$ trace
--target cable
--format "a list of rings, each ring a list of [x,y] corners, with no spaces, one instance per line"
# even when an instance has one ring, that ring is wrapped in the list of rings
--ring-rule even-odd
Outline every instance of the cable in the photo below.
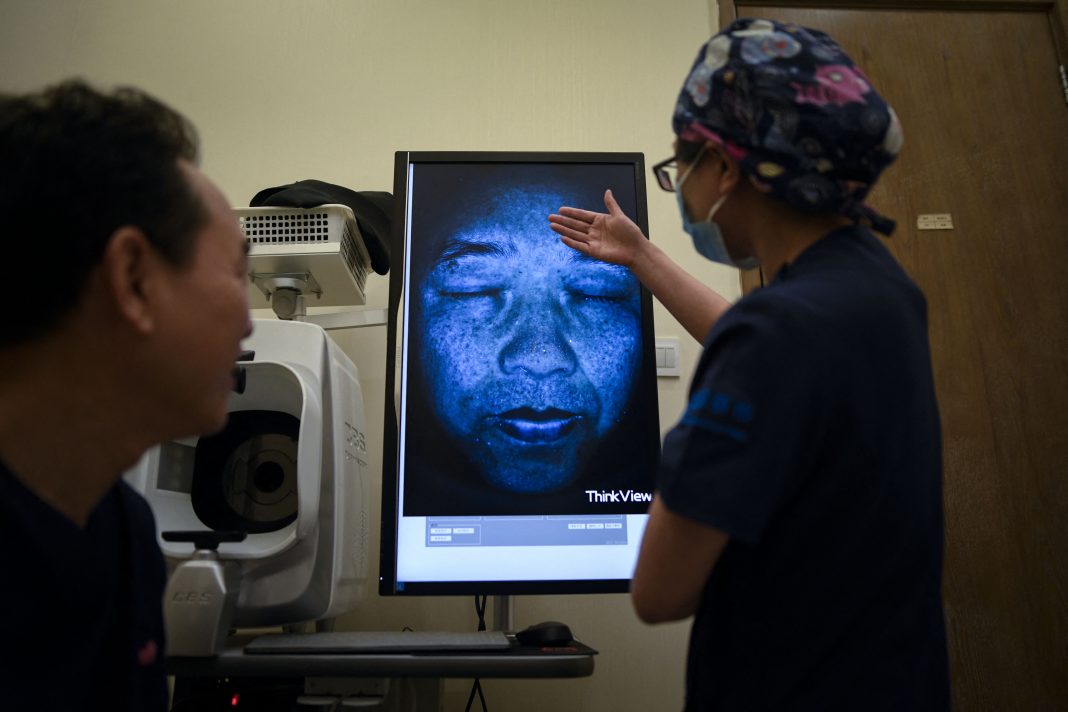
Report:
[[[488,712],[488,708],[486,702],[481,686],[479,678],[475,678],[464,712],[471,712],[472,706],[476,693],[477,693],[483,712]],[[475,610],[478,617],[478,631],[486,631],[485,616],[485,612],[488,598],[485,594],[481,596],[475,595]]]
[[[477,692],[483,712],[488,712],[488,708],[486,702],[480,683],[480,680],[476,678],[473,684],[467,703],[465,710],[467,712],[471,711],[474,698]]]
[[[478,619],[478,631],[486,631],[485,616],[485,612],[488,596],[482,595],[481,597],[476,595],[475,598],[475,608]]]

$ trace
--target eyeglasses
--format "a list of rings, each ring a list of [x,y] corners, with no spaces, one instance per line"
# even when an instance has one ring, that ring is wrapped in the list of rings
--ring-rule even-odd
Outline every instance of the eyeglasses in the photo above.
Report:
[[[675,192],[676,188],[676,177],[678,173],[678,164],[676,156],[671,157],[656,164],[651,169],[661,189],[668,192]]]
[[[687,171],[679,178],[678,173],[678,159],[676,155],[654,165],[651,169],[660,187],[667,192],[676,192],[681,183],[702,158],[708,145],[704,144],[689,163]]]

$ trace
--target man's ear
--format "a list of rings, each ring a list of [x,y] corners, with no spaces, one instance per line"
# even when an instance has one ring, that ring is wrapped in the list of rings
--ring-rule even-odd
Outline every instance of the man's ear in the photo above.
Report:
[[[102,272],[107,290],[118,315],[137,331],[143,334],[151,333],[155,327],[154,305],[152,300],[154,283],[161,265],[161,261],[143,231],[135,226],[122,226],[113,233],[106,246],[101,262]]]

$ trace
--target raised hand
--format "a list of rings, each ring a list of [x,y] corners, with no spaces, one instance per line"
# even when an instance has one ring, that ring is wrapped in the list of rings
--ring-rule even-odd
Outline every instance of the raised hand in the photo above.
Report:
[[[549,215],[550,226],[566,245],[593,258],[627,267],[695,339],[702,343],[715,321],[731,306],[728,301],[692,276],[643,235],[639,227],[623,213],[610,190],[605,193],[606,214],[568,207],[560,208],[559,214]]]
[[[649,243],[637,225],[622,212],[611,191],[607,189],[604,199],[608,213],[601,213],[570,207],[561,207],[559,213],[549,215],[550,228],[559,235],[564,244],[595,259],[632,268],[637,258]]]

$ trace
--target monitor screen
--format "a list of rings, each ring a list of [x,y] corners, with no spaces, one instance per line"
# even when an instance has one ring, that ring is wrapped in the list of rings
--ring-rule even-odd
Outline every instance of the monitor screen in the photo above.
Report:
[[[625,591],[632,573],[652,493],[660,442],[650,295],[624,267],[593,260],[563,244],[549,226],[548,216],[564,205],[604,212],[604,192],[610,188],[623,211],[647,233],[643,155],[635,153],[502,153],[402,152],[396,153],[388,355],[384,464],[380,592],[384,594],[503,594]]]

